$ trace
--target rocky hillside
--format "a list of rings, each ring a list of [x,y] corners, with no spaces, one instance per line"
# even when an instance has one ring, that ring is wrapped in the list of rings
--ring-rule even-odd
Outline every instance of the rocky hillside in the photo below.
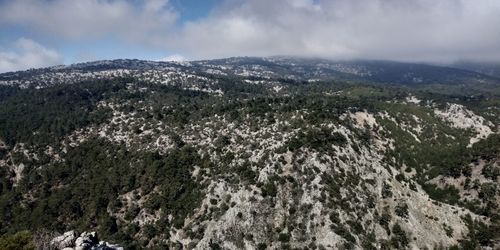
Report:
[[[389,79],[403,79],[407,71],[392,71],[387,84],[380,81],[338,78],[339,73],[324,75],[304,66],[310,64],[310,60],[237,58],[224,60],[178,63],[157,63],[128,60],[99,62],[5,74],[1,75],[0,103],[0,233],[5,237],[27,230],[35,236],[42,230],[61,234],[72,229],[97,232],[104,238],[128,249],[421,249],[447,248],[454,249],[498,248],[500,243],[500,96],[495,81],[483,81],[491,90],[469,89],[467,84],[436,83],[424,80],[417,85]],[[373,69],[336,65],[332,61],[328,67],[345,75],[369,76]],[[443,72],[441,78],[451,78]]]
[[[279,84],[284,81],[288,83],[295,81],[300,82],[305,81],[309,82],[330,80],[410,86],[435,91],[464,93],[475,94],[482,91],[487,92],[493,90],[500,93],[500,78],[478,68],[470,67],[463,67],[457,63],[457,68],[420,64],[383,61],[335,61],[319,59],[307,59],[288,57],[270,57],[266,58],[248,57],[236,57],[223,59],[185,62],[160,62],[122,59],[118,60],[89,62],[65,66],[61,66],[0,74],[0,85],[11,85],[40,88],[57,84],[66,84],[89,80],[131,77],[145,81],[164,84],[182,84],[186,88],[192,88],[204,91],[219,91],[211,87],[214,83],[213,78],[222,77],[238,78],[243,79],[248,83],[261,84]]]

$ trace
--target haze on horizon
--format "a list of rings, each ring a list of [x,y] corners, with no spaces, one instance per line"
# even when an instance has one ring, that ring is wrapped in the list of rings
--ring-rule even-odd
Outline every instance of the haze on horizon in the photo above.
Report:
[[[103,59],[130,58],[157,60],[205,59],[238,56],[268,56],[281,55],[335,59],[367,59],[441,63],[451,63],[457,61],[500,62],[500,1],[494,0],[275,0],[208,0],[204,1],[186,0],[81,0],[77,1],[55,0],[22,0],[16,1],[0,0],[0,72]]]

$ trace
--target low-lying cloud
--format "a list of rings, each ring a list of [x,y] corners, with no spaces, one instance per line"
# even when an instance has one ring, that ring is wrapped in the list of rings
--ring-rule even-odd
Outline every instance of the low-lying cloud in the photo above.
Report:
[[[133,0],[82,0],[77,1],[55,0],[46,1],[30,0],[0,2],[0,24],[20,26],[38,33],[61,38],[67,42],[106,39],[112,39],[118,45],[124,41],[148,48],[163,49],[169,53],[191,59],[202,59],[235,56],[263,56],[284,55],[341,59],[377,59],[407,61],[448,62],[459,60],[500,61],[500,1],[496,0],[283,0],[223,0],[204,18],[192,21],[183,21],[179,13],[168,0],[137,1]]]
[[[288,55],[339,58],[382,59],[412,61],[450,61],[463,59],[478,60],[500,60],[500,1],[493,0],[318,0],[255,0],[237,2],[229,1],[206,19],[186,24],[179,35],[168,42],[193,55],[207,58],[240,55]]]

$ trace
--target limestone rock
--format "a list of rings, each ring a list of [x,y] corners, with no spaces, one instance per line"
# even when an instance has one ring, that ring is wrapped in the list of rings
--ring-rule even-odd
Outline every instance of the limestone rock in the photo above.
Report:
[[[86,250],[91,249],[92,246],[97,245],[99,241],[98,240],[97,233],[95,232],[86,233],[88,232],[84,232],[76,239],[75,244],[75,249],[78,250]]]
[[[73,231],[69,231],[61,235],[52,239],[51,243],[56,249],[63,250],[123,250],[123,247],[116,245],[103,241],[99,241],[98,237],[96,232],[84,232],[78,237],[77,232]]]
[[[63,235],[56,237],[51,241],[51,244],[59,249],[64,249],[75,246],[74,245],[74,244],[77,234],[74,230],[66,232]]]

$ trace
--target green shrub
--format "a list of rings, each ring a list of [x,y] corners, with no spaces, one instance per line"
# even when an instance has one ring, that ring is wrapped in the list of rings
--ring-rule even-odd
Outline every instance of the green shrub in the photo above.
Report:
[[[392,197],[392,187],[388,184],[384,182],[383,185],[382,189],[382,193],[381,194],[383,198],[387,198]]]
[[[277,192],[277,188],[274,182],[270,181],[266,183],[261,187],[262,192],[262,196],[264,197],[268,196],[272,197],[276,197]]]
[[[448,185],[443,189],[439,188],[434,184],[429,184],[427,183],[422,186],[423,188],[432,199],[450,204],[454,204],[458,203],[459,199],[460,199],[459,192],[455,187]]]
[[[290,235],[286,233],[280,233],[278,237],[278,240],[282,242],[288,242],[290,239]]]
[[[260,243],[258,244],[257,245],[257,250],[263,250],[267,249],[267,244],[265,243]]]
[[[4,235],[0,237],[0,249],[5,250],[34,250],[35,248],[31,233],[28,231],[21,231],[14,234],[8,235]]]
[[[404,218],[408,218],[408,205],[405,203],[401,204],[398,204],[395,208],[395,213],[400,217]]]
[[[409,245],[409,240],[405,232],[398,223],[397,223],[393,225],[392,230],[392,234],[393,234],[390,241],[392,246],[395,248],[400,249],[404,248]]]
[[[499,175],[500,177],[500,167],[496,167],[492,165],[486,165],[482,170],[482,175],[494,181],[496,181],[498,177]]]
[[[334,145],[343,146],[348,142],[345,136],[337,132],[333,132],[332,129],[322,127],[318,129],[314,128],[308,129],[304,132],[300,131],[295,137],[288,141],[286,145],[290,151],[294,151],[302,147],[305,147],[318,150],[319,151],[330,151],[333,144]]]

